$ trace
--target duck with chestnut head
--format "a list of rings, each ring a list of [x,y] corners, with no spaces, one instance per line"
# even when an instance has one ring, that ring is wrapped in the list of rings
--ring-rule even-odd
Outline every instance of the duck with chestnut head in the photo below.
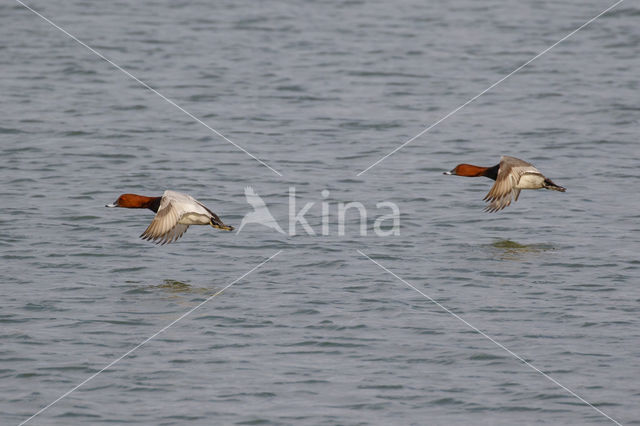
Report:
[[[531,164],[518,158],[507,156],[503,156],[497,165],[490,167],[484,167],[467,164],[460,164],[450,171],[443,174],[471,177],[476,177],[483,176],[496,181],[484,199],[489,204],[484,211],[495,212],[503,209],[518,200],[521,189],[546,189],[565,192],[565,188],[555,184],[554,182],[547,178],[536,168]]]

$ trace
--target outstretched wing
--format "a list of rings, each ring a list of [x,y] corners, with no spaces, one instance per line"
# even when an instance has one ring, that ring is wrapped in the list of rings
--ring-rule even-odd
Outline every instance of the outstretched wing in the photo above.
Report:
[[[139,236],[143,239],[156,242],[158,244],[164,244],[172,242],[178,239],[185,233],[190,225],[180,224],[178,222],[184,213],[179,206],[180,204],[171,199],[171,197],[163,196],[159,209],[153,220],[144,232]]]
[[[534,166],[527,162],[514,157],[504,156],[500,160],[500,165],[496,181],[490,190],[484,198],[484,200],[490,203],[484,211],[491,212],[495,212],[501,210],[510,205],[513,201],[517,201],[521,190],[516,187],[520,179],[524,174],[531,173],[541,174]]]

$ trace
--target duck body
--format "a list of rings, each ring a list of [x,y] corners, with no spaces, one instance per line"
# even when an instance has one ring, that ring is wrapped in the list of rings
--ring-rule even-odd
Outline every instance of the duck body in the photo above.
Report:
[[[146,208],[152,210],[156,215],[149,226],[140,236],[141,238],[163,244],[170,243],[181,237],[186,231],[190,225],[210,225],[215,228],[232,231],[233,227],[224,224],[218,216],[197,200],[190,195],[170,190],[166,190],[161,197],[150,197],[134,194],[122,194],[114,203],[105,205],[108,207],[139,208]]]
[[[555,184],[554,182],[547,178],[536,168],[532,164],[514,157],[506,156],[502,156],[499,164],[492,167],[483,167],[466,164],[460,164],[450,171],[443,174],[472,177],[483,176],[487,177],[496,181],[484,199],[486,201],[490,203],[484,211],[495,212],[501,210],[510,205],[512,201],[517,201],[521,190],[524,189],[547,189],[565,192],[565,188]]]
[[[515,187],[517,189],[540,189],[545,188],[545,182],[546,178],[542,174],[528,173],[521,176],[518,181]]]

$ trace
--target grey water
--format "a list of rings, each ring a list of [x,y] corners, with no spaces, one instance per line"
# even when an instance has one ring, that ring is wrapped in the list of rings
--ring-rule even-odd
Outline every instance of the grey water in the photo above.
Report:
[[[18,3],[5,0],[0,6],[0,424],[19,424],[47,406],[29,425],[108,424],[180,425],[185,424],[612,424],[595,407],[622,424],[640,424],[640,84],[640,7],[625,1],[370,170],[357,174],[611,5],[613,1],[324,1],[142,1],[138,2],[28,1],[28,5],[282,174],[275,173]],[[243,193],[249,185],[262,197],[281,226],[288,232],[289,188],[295,188],[296,211],[313,202],[305,218],[316,235],[309,235],[298,223],[294,237],[257,224],[247,224],[240,233],[194,226],[176,243],[158,246],[138,238],[154,215],[149,211],[103,208],[123,192],[157,196],[167,188],[189,193],[237,228],[250,209]],[[528,160],[568,192],[523,191],[518,201],[499,213],[483,213],[489,180],[442,175],[460,162],[493,166],[503,154]],[[394,202],[400,210],[400,235],[375,235],[373,222],[388,211],[376,204]],[[367,235],[360,235],[358,216],[351,210],[344,235],[339,235],[337,204],[360,201],[367,209]],[[588,402],[590,406],[463,323],[460,317]],[[51,406],[53,402],[146,340],[141,346]],[[329,235],[322,235],[322,202],[329,206]],[[242,276],[280,250],[278,255],[248,275]],[[166,328],[208,298],[198,309]]]

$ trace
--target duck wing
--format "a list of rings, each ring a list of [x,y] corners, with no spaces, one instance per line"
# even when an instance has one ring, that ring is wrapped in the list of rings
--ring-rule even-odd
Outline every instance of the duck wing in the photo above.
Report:
[[[496,181],[490,190],[484,198],[484,201],[491,203],[486,207],[485,211],[490,212],[495,212],[501,210],[510,205],[512,201],[517,201],[521,190],[516,187],[520,179],[525,174],[532,173],[541,174],[532,164],[514,157],[504,156],[501,159]]]
[[[143,239],[163,244],[169,243],[174,241],[181,237],[188,229],[189,225],[182,224],[178,223],[181,218],[187,211],[184,204],[180,202],[173,197],[166,191],[162,198],[158,211],[148,228],[139,236]]]

